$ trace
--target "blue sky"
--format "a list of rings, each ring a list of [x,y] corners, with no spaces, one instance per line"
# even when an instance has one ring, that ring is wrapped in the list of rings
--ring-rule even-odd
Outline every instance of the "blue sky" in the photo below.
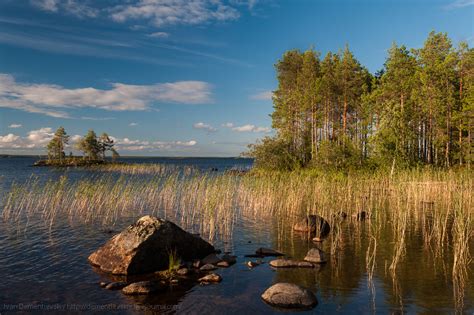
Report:
[[[336,51],[348,44],[360,62],[373,72],[382,68],[387,50],[393,41],[414,48],[421,47],[430,30],[447,32],[455,45],[466,39],[472,47],[474,32],[474,0],[417,1],[399,0],[332,1],[274,0],[82,0],[3,0],[0,4],[0,153],[35,154],[44,153],[44,146],[58,126],[64,126],[74,142],[90,128],[99,133],[104,131],[115,137],[121,155],[186,156],[237,156],[257,139],[272,134],[269,114],[273,111],[269,92],[277,86],[273,64],[286,50],[294,48],[306,49],[312,45],[324,55],[327,51]]]

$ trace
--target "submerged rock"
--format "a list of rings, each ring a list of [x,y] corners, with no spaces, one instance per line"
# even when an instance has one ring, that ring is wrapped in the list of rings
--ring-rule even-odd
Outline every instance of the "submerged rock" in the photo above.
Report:
[[[318,237],[325,238],[330,232],[330,226],[328,222],[323,218],[317,215],[308,215],[307,217],[293,225],[293,228],[295,231],[317,233]]]
[[[122,289],[122,292],[127,295],[138,295],[149,294],[164,291],[166,288],[163,284],[158,281],[139,281],[141,282],[136,282],[131,284],[127,286]]]
[[[296,308],[307,309],[312,308],[318,304],[316,297],[312,292],[297,285],[289,283],[277,283],[266,290],[261,296],[264,301],[273,306],[284,308]]]
[[[89,262],[103,271],[109,273],[127,275],[151,273],[155,271],[167,269],[169,264],[169,254],[172,250],[180,259],[187,260],[199,259],[208,255],[214,252],[214,247],[202,239],[186,232],[172,222],[165,220],[149,216],[144,216],[121,232],[113,237],[103,246],[89,256]]]
[[[306,261],[313,263],[324,263],[327,261],[325,255],[324,251],[323,251],[318,248],[313,248],[309,250],[304,259]]]
[[[270,261],[269,265],[275,268],[314,268],[314,266],[312,263],[305,261],[300,261],[285,259],[278,259]]]
[[[226,268],[230,266],[230,264],[226,261],[222,261],[218,263],[217,262],[217,267]]]
[[[218,263],[222,261],[222,259],[218,257],[215,253],[208,255],[201,260],[201,263],[205,265],[208,264],[216,265]]]
[[[226,254],[222,256],[222,260],[226,262],[230,265],[235,264],[237,260],[236,261],[237,257],[237,256]]]
[[[176,273],[177,275],[184,276],[188,275],[192,272],[187,268],[181,268],[177,270]]]
[[[127,283],[125,282],[114,282],[107,284],[105,287],[105,289],[112,290],[120,290],[127,286]]]
[[[265,256],[283,256],[284,254],[275,250],[268,248],[260,248],[256,250],[256,255]]]
[[[203,283],[217,283],[221,281],[222,281],[222,277],[220,275],[213,273],[211,273],[199,279],[200,282]]]
[[[211,271],[217,269],[217,267],[211,264],[206,264],[201,267],[200,268],[201,271]]]
[[[250,268],[253,268],[258,266],[262,263],[261,262],[255,261],[249,261],[245,264]]]

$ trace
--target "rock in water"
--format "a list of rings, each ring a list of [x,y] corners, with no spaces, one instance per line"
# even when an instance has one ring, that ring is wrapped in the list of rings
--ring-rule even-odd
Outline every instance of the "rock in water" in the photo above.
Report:
[[[208,255],[201,260],[201,263],[205,265],[208,264],[216,265],[218,263],[222,261],[222,259],[217,256],[217,255],[213,253],[213,254]]]
[[[122,293],[123,293],[127,295],[136,295],[149,294],[158,292],[163,291],[166,289],[164,285],[157,281],[139,281],[141,282],[136,282],[131,284],[127,286],[122,289]]]
[[[209,271],[217,269],[217,267],[211,264],[207,264],[205,265],[204,265],[201,267],[200,268],[201,271]]]
[[[313,263],[325,263],[326,261],[325,255],[324,251],[323,251],[318,248],[313,248],[311,249],[310,249],[304,259],[306,261]]]
[[[273,306],[284,308],[298,308],[307,309],[312,308],[318,304],[318,302],[315,296],[312,292],[297,285],[289,283],[277,283],[266,290],[261,296],[264,301]]]
[[[226,262],[230,265],[235,264],[237,260],[236,261],[237,257],[237,256],[226,254],[222,256],[222,260]]]
[[[314,268],[314,266],[312,263],[305,261],[300,261],[284,259],[278,259],[270,261],[269,265],[275,268]]]
[[[214,252],[214,247],[202,239],[186,232],[172,222],[165,220],[149,216],[144,216],[121,232],[110,239],[106,244],[90,255],[88,259],[91,264],[101,269],[102,271],[114,274],[129,275],[150,273],[155,271],[167,269],[169,264],[169,252],[175,252],[176,256],[186,261],[191,261],[195,259],[200,259]]]
[[[127,283],[125,282],[114,282],[107,284],[105,287],[105,289],[112,290],[120,290],[127,286]]]
[[[317,215],[309,215],[298,223],[294,224],[293,228],[295,231],[306,232],[317,233],[319,238],[325,238],[330,232],[330,226],[328,222],[323,218]]]
[[[221,281],[222,281],[222,277],[220,275],[213,273],[211,273],[199,279],[200,282],[203,283],[217,283]]]
[[[284,254],[275,250],[268,248],[260,248],[256,250],[256,254],[262,256],[284,256]]]

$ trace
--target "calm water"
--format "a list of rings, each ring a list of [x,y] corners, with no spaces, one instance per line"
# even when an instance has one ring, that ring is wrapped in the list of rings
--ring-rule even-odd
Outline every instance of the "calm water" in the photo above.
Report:
[[[231,267],[217,271],[224,279],[220,284],[205,286],[189,286],[174,289],[169,293],[151,297],[134,298],[126,297],[118,291],[108,291],[99,287],[98,281],[110,281],[102,275],[95,273],[87,261],[87,256],[111,237],[101,226],[73,224],[65,220],[51,229],[40,222],[30,221],[27,231],[0,221],[0,314],[7,313],[9,308],[22,308],[22,312],[33,309],[37,312],[70,313],[72,307],[78,310],[126,314],[149,313],[192,313],[239,314],[280,313],[260,300],[263,291],[274,283],[283,281],[296,283],[312,290],[318,297],[319,305],[308,313],[329,314],[405,313],[446,314],[455,313],[450,264],[451,260],[449,251],[444,253],[445,257],[440,257],[425,249],[420,235],[407,234],[407,252],[396,279],[392,279],[385,270],[391,258],[392,253],[379,244],[377,265],[372,284],[368,282],[365,264],[365,251],[359,250],[367,247],[368,241],[365,236],[366,223],[348,224],[344,232],[343,248],[329,263],[318,269],[303,269],[273,270],[266,264],[249,270],[244,264],[248,259],[243,256],[252,253],[260,246],[270,247],[279,249],[289,256],[302,259],[313,243],[298,235],[279,239],[272,222],[257,222],[243,219],[235,224],[232,240],[216,240],[215,247],[231,251],[238,256],[238,263]],[[57,178],[65,174],[72,179],[95,175],[80,169],[57,170],[46,168],[31,168],[32,158],[0,158],[0,185],[3,197],[13,182],[26,181],[33,173],[44,180]],[[223,159],[205,158],[199,159],[131,158],[127,161],[138,163],[167,163],[177,165],[191,165],[205,171],[215,167],[220,171],[236,167],[241,168],[251,167],[252,161],[244,159]],[[463,312],[474,315],[474,289],[467,285]],[[119,230],[133,222],[136,218],[117,223],[112,229]],[[323,244],[323,249],[329,252],[328,244]]]

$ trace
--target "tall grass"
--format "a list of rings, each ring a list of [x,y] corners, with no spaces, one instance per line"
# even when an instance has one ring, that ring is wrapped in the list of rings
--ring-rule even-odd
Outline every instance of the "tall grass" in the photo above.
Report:
[[[375,257],[380,246],[392,246],[392,260],[388,262],[390,274],[395,279],[398,265],[404,261],[407,234],[420,234],[426,247],[432,249],[439,258],[446,254],[449,247],[453,256],[452,275],[457,302],[462,304],[462,291],[467,280],[469,264],[472,260],[470,249],[474,235],[474,210],[473,197],[474,177],[471,171],[458,171],[414,170],[392,174],[362,174],[343,176],[337,174],[299,173],[265,173],[253,172],[245,176],[236,176],[229,174],[202,173],[192,168],[178,168],[160,165],[113,165],[97,168],[100,174],[92,179],[70,180],[66,176],[55,182],[41,183],[33,177],[25,183],[13,185],[3,201],[3,219],[20,225],[39,214],[52,229],[59,218],[65,217],[71,222],[95,222],[108,226],[124,219],[131,219],[146,214],[156,214],[172,220],[212,241],[217,237],[224,239],[231,237],[236,222],[243,220],[271,222],[277,229],[279,238],[291,237],[291,225],[305,215],[317,213],[329,221],[332,231],[328,239],[331,254],[336,255],[343,245],[341,232],[349,225],[354,236],[356,246],[362,246],[358,238],[362,223],[356,220],[357,214],[365,210],[369,215],[369,231],[370,243],[366,251],[367,272],[370,282],[376,268]],[[392,244],[382,244],[380,230],[391,230]],[[349,216],[343,221],[339,215],[342,210]]]

